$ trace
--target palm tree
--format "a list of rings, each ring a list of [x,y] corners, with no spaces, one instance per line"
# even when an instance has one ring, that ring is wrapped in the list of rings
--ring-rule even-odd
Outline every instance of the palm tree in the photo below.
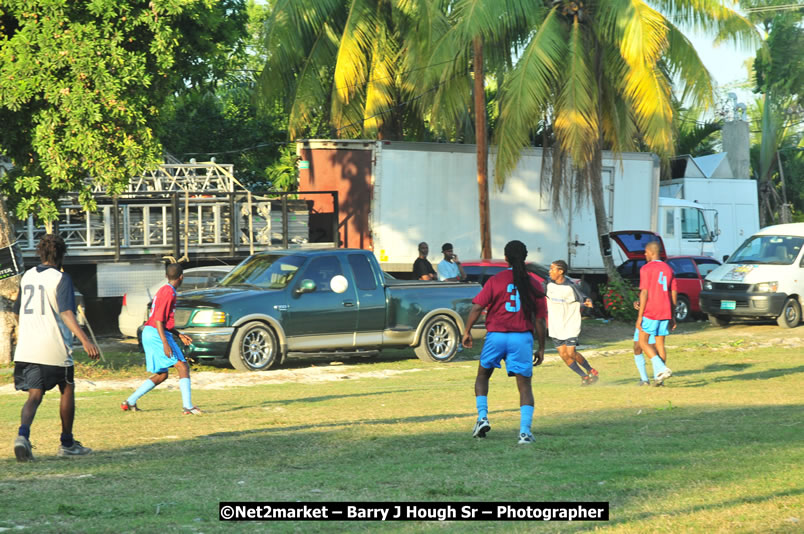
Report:
[[[549,124],[551,135],[545,146],[552,149],[551,186],[555,200],[571,185],[574,171],[579,199],[592,198],[599,236],[609,234],[601,176],[602,152],[607,149],[618,153],[644,146],[664,159],[672,155],[674,143],[672,92],[674,78],[680,82],[682,100],[690,99],[699,104],[712,105],[713,91],[710,76],[679,26],[693,27],[714,33],[716,38],[755,43],[758,36],[749,21],[717,0],[657,0],[650,5],[640,0],[547,0],[540,2],[521,0],[455,0],[448,11],[458,17],[449,33],[435,49],[432,64],[452,50],[464,50],[477,38],[507,41],[516,58],[511,70],[504,70],[500,88],[500,111],[493,140],[497,147],[495,182],[501,187],[518,162],[522,148],[529,146],[540,125]],[[618,278],[611,258],[603,256],[609,278]],[[458,51],[455,64],[466,62]]]
[[[270,105],[280,103],[289,115],[289,138],[303,137],[310,124],[330,124],[332,137],[402,138],[402,125],[407,121],[419,122],[415,126],[421,127],[422,119],[407,103],[420,97],[416,92],[417,88],[405,83],[405,39],[412,34],[427,40],[429,21],[442,20],[440,16],[432,17],[431,13],[441,8],[441,2],[425,0],[278,0],[273,3],[264,38],[268,57],[259,80],[263,101]]]

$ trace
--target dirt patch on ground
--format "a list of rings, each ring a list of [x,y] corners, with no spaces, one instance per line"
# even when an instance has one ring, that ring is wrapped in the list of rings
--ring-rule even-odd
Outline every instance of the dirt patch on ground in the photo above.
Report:
[[[423,369],[372,371],[355,366],[334,365],[327,367],[316,367],[297,369],[242,373],[195,372],[191,374],[193,389],[225,389],[262,384],[291,382],[302,383],[315,383],[362,378],[386,378],[400,374],[422,371]],[[147,376],[136,378],[117,380],[99,380],[75,379],[77,391],[120,390],[135,390]],[[178,377],[173,375],[159,387],[174,390],[179,388]],[[0,394],[15,393],[14,384],[0,386]],[[427,367],[429,371],[440,369],[437,367]]]
[[[401,370],[373,370],[371,365],[351,365],[320,358],[307,361],[295,361],[285,368],[255,373],[197,371],[192,373],[193,389],[219,389],[251,386],[261,384],[294,382],[299,383],[316,383],[363,378],[386,378],[404,373],[442,370],[446,367],[422,364],[420,368]],[[755,349],[776,347],[789,349],[801,347],[804,339],[795,335],[799,329],[785,331],[775,325],[765,324],[739,323],[722,328],[713,327],[703,322],[682,324],[668,339],[668,349],[687,352],[696,350],[741,352]],[[634,327],[620,322],[605,323],[597,320],[586,320],[583,327],[581,352],[589,359],[632,353],[631,347],[606,348],[602,346],[614,343],[631,342]],[[139,386],[146,376],[136,378],[100,380],[76,379],[78,391],[119,390],[132,390]],[[100,338],[99,343],[104,351],[111,353],[139,352],[136,340],[127,338]],[[458,358],[452,365],[476,365],[477,354]],[[548,339],[546,362],[560,360]],[[178,389],[178,378],[172,375],[161,387],[169,389]],[[0,386],[0,394],[10,394],[15,392],[13,383]]]

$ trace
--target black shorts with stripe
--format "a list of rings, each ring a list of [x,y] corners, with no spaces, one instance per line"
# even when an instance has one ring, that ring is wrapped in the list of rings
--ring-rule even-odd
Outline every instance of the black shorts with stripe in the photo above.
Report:
[[[14,377],[14,381],[16,390],[28,391],[30,389],[40,389],[46,392],[58,385],[61,391],[65,385],[74,383],[74,366],[65,367],[26,362],[15,362]]]

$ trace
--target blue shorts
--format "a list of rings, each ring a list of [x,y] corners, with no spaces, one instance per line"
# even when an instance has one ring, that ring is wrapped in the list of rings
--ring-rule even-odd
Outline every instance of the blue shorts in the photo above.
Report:
[[[635,328],[634,341],[637,342],[639,341],[639,330]],[[649,338],[649,344],[653,345],[654,343],[655,345],[655,337],[652,333]]]
[[[531,378],[533,369],[533,336],[531,332],[487,332],[480,358],[480,365],[486,369],[501,368],[500,361],[505,361],[508,376],[520,375]]]
[[[172,351],[172,357],[167,357],[164,353],[163,343],[156,328],[151,326],[145,326],[142,332],[142,344],[145,352],[146,360],[146,367],[148,372],[156,374],[167,372],[168,368],[172,367],[179,361],[186,361],[183,353],[176,343],[172,334],[166,331],[166,337]]]
[[[655,336],[665,336],[669,335],[669,320],[656,320],[645,318],[643,317],[641,325],[643,331]]]

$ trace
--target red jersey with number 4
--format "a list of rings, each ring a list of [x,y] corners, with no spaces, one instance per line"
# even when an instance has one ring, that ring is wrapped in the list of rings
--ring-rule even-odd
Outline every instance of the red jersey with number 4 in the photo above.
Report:
[[[676,283],[672,269],[668,264],[658,260],[654,260],[645,264],[640,270],[640,290],[647,290],[647,303],[642,317],[654,320],[668,320],[672,318],[671,291],[676,290]]]
[[[533,330],[533,326],[524,313],[519,293],[514,283],[512,269],[506,269],[496,274],[488,280],[479,294],[471,302],[487,309],[486,322],[486,330],[490,332],[525,332]],[[537,317],[542,318],[547,317],[546,305],[542,289],[538,287],[538,281],[530,276],[533,299]]]
[[[145,326],[149,326],[156,327],[156,321],[162,322],[166,330],[170,330],[174,328],[174,316],[176,304],[176,290],[171,284],[167,283],[158,290],[152,302],[151,311],[149,317],[145,323]]]

